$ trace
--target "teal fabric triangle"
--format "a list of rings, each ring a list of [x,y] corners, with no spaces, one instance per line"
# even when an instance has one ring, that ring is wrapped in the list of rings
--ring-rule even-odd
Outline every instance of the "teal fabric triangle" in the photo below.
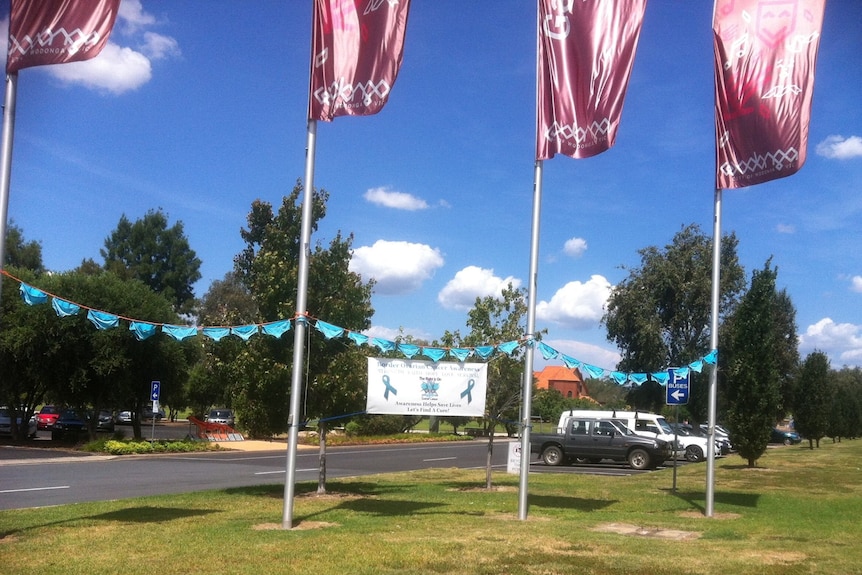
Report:
[[[115,315],[92,309],[88,311],[87,317],[98,329],[103,330],[117,327],[119,323],[119,317]]]
[[[262,325],[261,330],[264,334],[278,338],[279,338],[285,333],[290,330],[291,326],[290,320],[286,319],[268,323]]]
[[[22,298],[27,305],[39,305],[47,302],[47,294],[38,289],[23,283],[21,283],[19,288]]]
[[[54,297],[52,301],[52,306],[56,313],[60,317],[65,317],[79,314],[80,308],[77,304]]]
[[[201,331],[202,334],[217,342],[230,334],[230,328],[226,327],[204,327]]]

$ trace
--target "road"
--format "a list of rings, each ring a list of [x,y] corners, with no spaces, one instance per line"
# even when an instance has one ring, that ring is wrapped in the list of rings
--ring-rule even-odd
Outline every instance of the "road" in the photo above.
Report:
[[[272,450],[247,452],[238,451],[130,456],[110,456],[83,454],[66,450],[0,447],[0,510],[27,508],[92,501],[115,500],[134,497],[269,484],[283,484],[285,480],[286,445],[274,442]],[[476,440],[462,442],[327,448],[327,478],[352,477],[429,468],[484,468],[488,443]],[[538,462],[531,464],[531,472],[578,473],[629,475],[637,473],[624,466],[611,464],[549,468]],[[297,451],[296,478],[298,482],[318,480],[318,449],[312,448]],[[495,442],[493,466],[500,471],[505,470],[508,453],[508,442],[501,438]],[[179,425],[163,425],[161,435],[176,433]]]

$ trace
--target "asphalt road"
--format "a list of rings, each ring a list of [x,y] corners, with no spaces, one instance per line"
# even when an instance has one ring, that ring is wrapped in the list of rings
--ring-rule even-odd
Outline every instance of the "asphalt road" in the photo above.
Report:
[[[128,456],[109,456],[86,454],[65,449],[30,447],[0,447],[0,509],[15,509],[196,491],[284,483],[287,459],[286,444],[274,442],[272,450],[248,452],[234,451],[201,453]],[[429,468],[484,468],[488,449],[485,440],[464,442],[329,448],[327,452],[327,478],[352,477]],[[591,465],[548,467],[535,459],[531,466],[531,473],[585,473],[605,475],[631,475],[639,473],[622,464],[606,463]],[[318,449],[299,449],[297,455],[296,482],[318,480]],[[156,438],[183,437],[188,431],[184,424],[156,424]],[[499,438],[495,443],[493,466],[500,472],[505,470],[508,454],[508,441]],[[47,432],[41,432],[37,444],[53,445]]]

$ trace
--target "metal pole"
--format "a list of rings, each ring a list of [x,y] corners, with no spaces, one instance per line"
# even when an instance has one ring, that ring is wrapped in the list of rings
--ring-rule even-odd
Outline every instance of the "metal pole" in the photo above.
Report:
[[[718,350],[719,311],[720,287],[721,231],[721,208],[722,190],[718,187],[715,191],[714,210],[712,289],[711,294],[711,333],[710,342],[711,350]],[[712,517],[714,512],[715,456],[715,429],[717,413],[717,379],[718,363],[717,360],[709,375],[708,406],[708,446],[706,484],[706,498],[705,513],[706,517]]]
[[[5,257],[9,195],[11,178],[11,166],[16,105],[17,83],[17,73],[13,73],[6,76],[5,103],[3,113],[2,140],[0,144],[0,267],[5,267]],[[0,288],[2,288],[2,275],[0,275]]]
[[[530,342],[526,348],[522,386],[522,426],[519,492],[519,500],[518,515],[520,520],[525,520],[527,516],[528,479],[530,462],[531,400],[533,373],[534,344]],[[526,336],[531,339],[535,334],[535,312],[537,297],[537,284],[542,183],[542,171],[543,163],[540,159],[535,162],[530,260]]]
[[[290,412],[288,422],[288,435],[286,473],[282,527],[287,530],[292,528],[292,522],[295,484],[296,458],[302,389],[305,335],[307,328],[306,322],[308,274],[310,251],[313,197],[313,183],[316,141],[316,120],[308,120],[305,177],[303,188],[303,195],[300,248],[294,334],[294,346],[290,403]]]

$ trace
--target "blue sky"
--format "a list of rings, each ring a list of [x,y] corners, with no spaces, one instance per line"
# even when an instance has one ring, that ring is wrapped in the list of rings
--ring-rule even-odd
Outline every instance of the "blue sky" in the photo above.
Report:
[[[102,262],[98,251],[123,214],[134,220],[159,207],[182,225],[203,266],[195,294],[202,297],[212,281],[222,279],[243,246],[239,233],[253,201],[260,198],[277,206],[304,172],[311,1],[124,0],[108,47],[91,62],[21,70],[19,78],[9,215],[30,240],[41,241],[45,266],[58,272],[74,268],[86,257]],[[317,124],[315,185],[330,191],[328,213],[313,241],[329,242],[337,230],[354,234],[354,270],[377,279],[372,335],[392,338],[399,330],[430,340],[465,326],[466,312],[476,297],[495,294],[510,280],[525,288],[529,265],[535,133],[535,3],[524,0],[480,2],[414,0],[409,19],[403,65],[387,106],[379,115]],[[560,352],[611,370],[619,357],[600,322],[610,289],[640,263],[638,249],[667,245],[683,226],[693,223],[712,235],[714,165],[712,1],[649,1],[616,144],[610,151],[583,161],[559,156],[545,162],[536,327],[549,330],[545,341]],[[798,175],[723,194],[723,232],[736,232],[747,277],[770,257],[795,305],[802,355],[818,349],[828,354],[833,366],[862,365],[862,62],[862,4],[856,0],[828,0],[815,82],[808,160]],[[3,2],[4,27],[8,26],[8,2]]]

